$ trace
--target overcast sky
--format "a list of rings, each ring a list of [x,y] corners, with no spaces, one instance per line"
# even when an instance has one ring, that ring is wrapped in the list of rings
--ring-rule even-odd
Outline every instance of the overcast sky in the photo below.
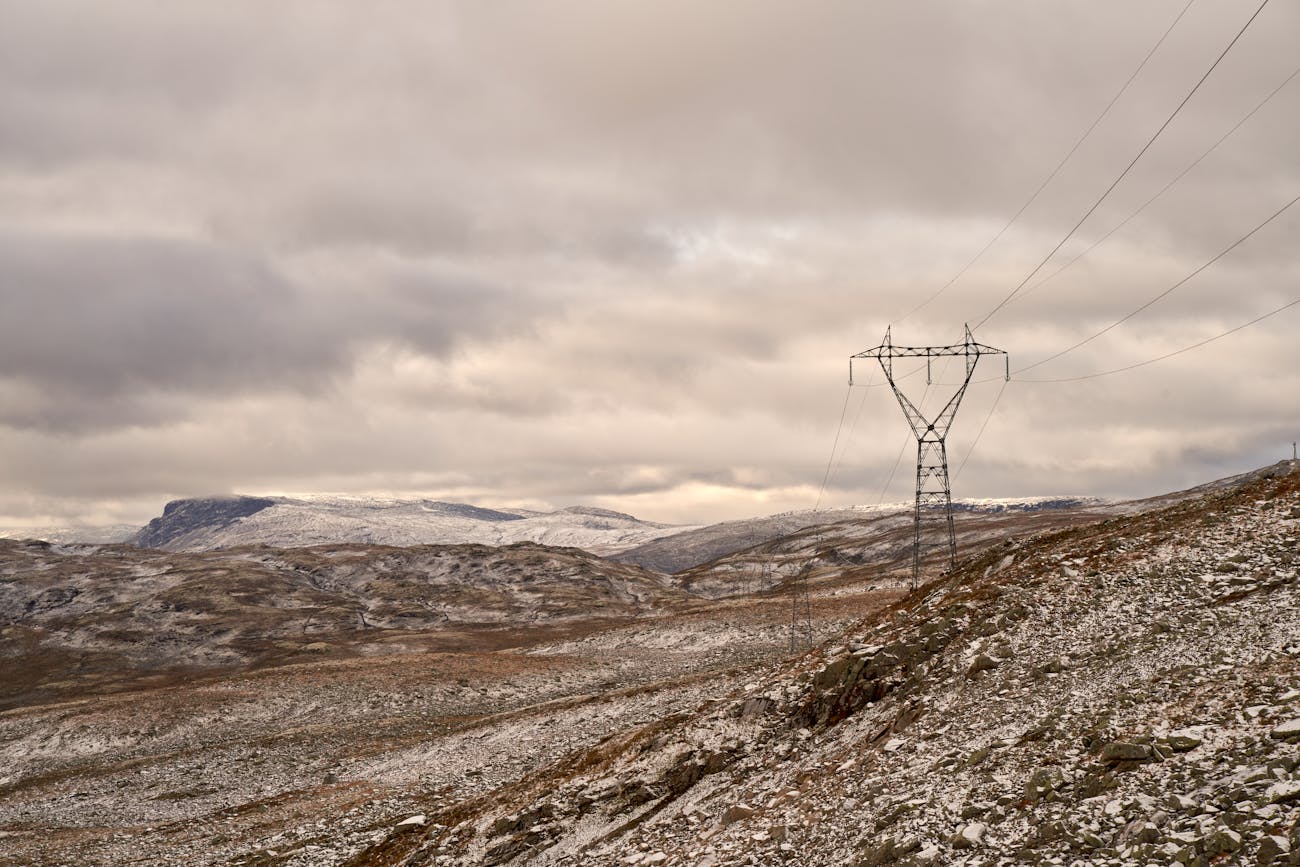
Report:
[[[930,304],[905,316],[957,275],[1050,174],[1188,3],[1153,2],[759,2],[752,0],[621,2],[81,2],[0,0],[0,526],[145,522],[170,498],[213,493],[382,492],[505,506],[597,505],[669,522],[710,521],[814,506],[830,463],[822,507],[911,499],[915,444],[893,397],[863,365],[848,389],[848,356],[878,344],[891,323],[895,344],[955,343],[1033,270],[1147,142],[1255,10],[1256,2],[1195,0],[1150,62],[1050,185],[984,256]],[[1066,383],[1000,382],[1001,359],[984,360],[948,441],[954,473],[987,418],[987,427],[954,484],[954,496],[1158,494],[1288,457],[1300,431],[1300,306],[1195,351],[1117,375]],[[1294,79],[1146,209],[1056,277],[1014,299],[975,331],[978,341],[1008,350],[1015,371],[1080,341],[1172,286],[1300,194],[1300,78]],[[1021,377],[1062,378],[1121,367],[1183,348],[1300,298],[1300,204],[1183,286],[1102,337]],[[1295,71],[1300,59],[1300,4],[1272,0],[1186,107],[1030,287],[1109,233],[1213,145]],[[902,382],[930,413],[952,392],[915,375]]]

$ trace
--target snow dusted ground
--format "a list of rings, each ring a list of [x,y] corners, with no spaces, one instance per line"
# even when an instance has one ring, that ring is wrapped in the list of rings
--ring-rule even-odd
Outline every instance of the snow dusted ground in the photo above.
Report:
[[[1300,475],[1287,465],[1242,485],[1218,485],[1168,508],[1120,517],[973,516],[983,548],[912,595],[903,590],[893,541],[856,551],[841,529],[817,528],[774,544],[768,558],[794,573],[810,562],[816,648],[789,654],[789,598],[766,594],[658,604],[614,618],[565,619],[563,627],[459,652],[401,651],[402,643],[348,658],[294,656],[271,668],[166,673],[121,684],[78,678],[78,657],[53,655],[40,678],[64,677],[84,689],[0,712],[0,864],[282,864],[287,865],[506,864],[764,864],[1097,865],[1295,863],[1300,859]],[[361,550],[335,552],[226,552],[217,557],[234,578],[255,571],[240,593],[256,593],[265,569],[305,580],[282,610],[276,593],[243,597],[297,650],[315,645],[306,598],[351,587],[394,624],[424,589],[410,577],[442,565],[396,559],[360,576]],[[21,573],[50,583],[32,597],[52,619],[61,605],[88,605],[104,588],[84,584],[78,597],[53,594],[59,566],[89,550],[21,551],[41,566]],[[497,567],[498,550],[482,553],[485,587],[511,588],[510,607],[526,600],[535,551],[521,549]],[[211,556],[109,551],[124,582],[146,587],[172,580],[137,557],[187,557],[200,580]],[[1,646],[6,654],[40,648],[38,630],[8,621]],[[187,596],[145,609],[154,624],[186,616]],[[1000,545],[985,530],[998,524],[1016,538]],[[571,568],[607,588],[600,573],[576,562]]]
[[[496,652],[387,654],[159,682],[151,687],[0,712],[0,864],[86,863],[201,864],[238,863],[339,864],[384,838],[399,821],[425,810],[451,809],[618,736],[734,690],[756,662],[789,653],[788,601],[777,599],[730,600],[685,612],[611,626],[593,624],[574,636]],[[897,598],[897,590],[870,592],[817,606],[815,628],[818,640],[837,634],[862,611]]]
[[[89,527],[13,527],[0,529],[0,539],[37,539],[59,544],[80,543],[105,544],[124,543],[140,530],[136,525],[106,525]]]
[[[510,787],[446,813],[431,812],[419,833],[389,835],[356,864],[766,864],[1101,865],[1300,864],[1300,471],[1287,465],[1239,488],[1219,489],[1170,508],[1057,532],[990,550],[797,662],[772,665],[693,710],[628,732],[615,744]]]
[[[428,650],[493,649],[529,644],[598,622],[613,622],[668,610],[695,601],[662,576],[571,548],[556,549],[525,543],[502,547],[477,545],[393,547],[339,545],[305,549],[252,548],[196,553],[178,553],[124,546],[65,546],[0,540],[0,708],[52,700],[166,675],[205,676],[250,665],[267,666],[321,658]]]

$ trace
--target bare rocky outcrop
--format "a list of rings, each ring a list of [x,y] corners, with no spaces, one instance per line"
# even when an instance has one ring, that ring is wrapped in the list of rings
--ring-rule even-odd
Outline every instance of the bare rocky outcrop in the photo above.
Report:
[[[198,535],[226,528],[240,520],[277,504],[277,499],[245,496],[225,496],[182,499],[167,503],[161,516],[153,519],[130,540],[130,544],[151,548],[185,547],[187,540]]]

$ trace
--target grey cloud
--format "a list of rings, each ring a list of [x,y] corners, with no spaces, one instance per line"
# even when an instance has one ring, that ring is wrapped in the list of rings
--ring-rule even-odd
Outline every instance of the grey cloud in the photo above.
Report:
[[[0,313],[0,442],[21,442],[7,483],[34,496],[95,502],[238,488],[450,489],[491,502],[572,497],[630,509],[752,511],[768,490],[785,506],[820,478],[842,397],[846,356],[874,344],[891,321],[900,342],[947,342],[1008,292],[1103,190],[1245,19],[1236,5],[1198,3],[1110,116],[1018,224],[934,304],[898,321],[969,261],[1054,166],[1184,4],[752,2],[547,2],[100,4],[0,2]],[[1297,421],[1294,408],[1269,404],[1266,392],[1295,393],[1289,319],[1127,379],[1056,389],[1011,386],[962,482],[992,495],[1059,483],[1082,493],[1163,484],[1185,459],[1219,467],[1237,447],[1251,460]],[[1297,80],[1150,210],[1057,279],[1007,306],[977,334],[1027,364],[1076,341],[1181,277],[1299,190]],[[1039,373],[1073,375],[1150,357],[1255,316],[1294,295],[1293,214],[1145,314]],[[1275,4],[1070,246],[1077,251],[1129,213],[1290,73],[1300,12],[1294,4]],[[875,391],[831,489],[847,500],[874,497],[906,432],[885,390]],[[997,387],[988,384],[959,421],[958,439],[972,436]],[[732,500],[688,499],[692,487],[731,492]],[[1257,389],[1214,371],[1255,371]]]
[[[444,200],[431,191],[417,189],[399,190],[385,189],[381,183],[357,184],[347,189],[317,190],[295,204],[296,213],[286,218],[296,236],[293,240],[309,246],[331,247],[338,245],[376,245],[411,254],[462,251],[475,245],[480,231],[475,214]]]
[[[194,388],[220,391],[238,383],[261,381],[274,374],[307,383],[339,363],[340,348],[335,341],[317,339],[314,327],[302,327],[312,312],[298,291],[257,258],[192,242],[152,239],[75,238],[8,234],[0,238],[0,267],[4,274],[5,338],[0,346],[0,363],[9,375],[28,378],[49,387],[110,396],[134,388]]]
[[[187,404],[207,396],[283,390],[322,395],[335,378],[348,372],[358,348],[371,343],[400,343],[436,357],[467,339],[515,326],[534,308],[525,298],[510,298],[502,288],[411,267],[383,275],[367,291],[335,294],[312,293],[284,277],[262,257],[208,244],[172,240],[37,236],[13,233],[0,235],[0,303],[3,307],[0,371],[14,389],[0,410],[7,423],[56,430],[148,425],[186,415]]]
[[[178,156],[195,134],[248,82],[248,72],[266,63],[258,29],[196,4],[155,5],[124,2],[111,10],[63,0],[39,3],[4,2],[0,4],[0,158],[45,168],[107,157],[140,159]]]

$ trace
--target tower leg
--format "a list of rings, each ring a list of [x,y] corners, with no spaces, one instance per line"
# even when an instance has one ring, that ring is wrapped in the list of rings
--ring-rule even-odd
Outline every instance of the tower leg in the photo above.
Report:
[[[952,511],[951,493],[945,439],[928,432],[918,439],[912,582],[912,590],[919,586],[921,566],[923,559],[923,520],[927,523],[937,522],[944,532],[950,570],[956,564],[955,526]],[[938,521],[926,521],[927,517]],[[936,545],[944,544],[936,541]]]
[[[951,488],[949,478],[945,443],[942,439],[939,444],[942,455],[942,481],[944,492],[944,504],[949,553],[949,570],[955,569],[956,563],[956,549],[954,520],[952,508]]]

